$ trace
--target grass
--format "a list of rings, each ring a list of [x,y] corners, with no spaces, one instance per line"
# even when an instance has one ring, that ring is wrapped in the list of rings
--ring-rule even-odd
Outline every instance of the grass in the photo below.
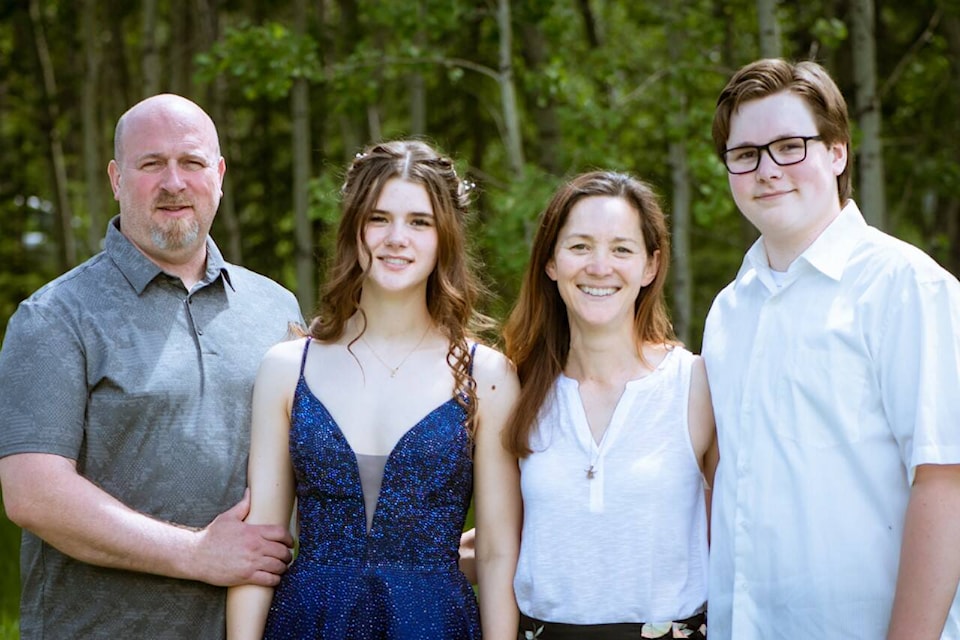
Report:
[[[20,529],[6,518],[0,501],[0,640],[19,640],[18,615],[20,586],[19,581],[19,561]]]

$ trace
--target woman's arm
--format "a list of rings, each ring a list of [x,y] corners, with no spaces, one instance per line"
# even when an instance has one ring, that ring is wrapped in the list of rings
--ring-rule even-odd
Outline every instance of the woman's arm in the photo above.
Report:
[[[276,345],[266,354],[261,364],[254,386],[250,451],[248,465],[248,480],[251,503],[246,523],[289,525],[294,497],[294,479],[289,453],[289,434],[292,397],[298,375],[303,342],[299,341]],[[261,639],[273,594],[273,588],[250,585],[229,588],[227,598],[227,635],[230,640]]]
[[[518,461],[502,447],[501,435],[519,394],[519,385],[513,365],[501,353],[478,346],[474,371],[477,387],[479,409],[476,435],[475,466],[476,551],[480,609],[483,635],[486,640],[514,640],[517,635],[519,617],[513,587],[513,581],[518,557],[522,522],[522,507]]]
[[[693,364],[690,387],[688,421],[691,440],[704,477],[706,509],[709,528],[713,482],[719,458],[719,452],[716,434],[715,421],[706,371],[703,359],[697,355]]]

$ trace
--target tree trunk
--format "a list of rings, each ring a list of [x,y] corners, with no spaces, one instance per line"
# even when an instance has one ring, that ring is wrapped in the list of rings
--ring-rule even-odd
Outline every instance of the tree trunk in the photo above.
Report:
[[[217,127],[221,146],[221,154],[226,157],[227,167],[222,189],[223,193],[217,215],[217,219],[222,222],[225,238],[217,238],[220,247],[228,261],[237,264],[243,264],[242,230],[237,216],[230,167],[230,149],[232,145],[229,123],[225,106],[226,79],[221,75],[212,84],[207,97],[208,102],[207,110]],[[201,0],[194,5],[197,27],[199,49],[208,50],[218,38],[219,30],[219,15],[217,11],[217,0]]]
[[[148,97],[160,92],[160,70],[158,46],[156,42],[157,22],[157,0],[143,0],[142,11],[142,33],[143,41],[141,62],[143,80],[141,97]]]
[[[465,125],[466,131],[470,141],[470,153],[469,164],[473,167],[479,168],[484,166],[484,161],[490,140],[490,136],[486,134],[483,110],[475,94],[468,92],[462,92],[459,97]],[[465,41],[470,48],[465,57],[469,59],[482,60],[482,45],[484,25],[482,9],[485,0],[473,0],[473,9],[469,13],[469,17],[465,29],[466,36]],[[479,221],[485,221],[489,211],[478,202],[477,210]],[[479,197],[484,198],[484,193],[481,189]]]
[[[862,137],[857,169],[860,176],[860,187],[857,197],[864,216],[871,225],[881,229],[885,228],[886,210],[884,168],[882,151],[880,98],[877,91],[876,46],[874,31],[874,0],[851,0],[852,36],[852,47],[855,88],[855,104]]]
[[[192,57],[192,44],[194,40],[191,36],[190,21],[186,18],[193,12],[198,15],[207,9],[200,6],[203,2],[198,3],[186,0],[171,0],[169,18],[170,32],[178,36],[170,38],[168,46],[169,66],[168,90],[177,94],[187,96],[192,95],[190,74],[189,70]],[[208,41],[208,46],[212,46],[216,39]],[[211,11],[216,14],[216,7],[211,7]]]
[[[538,133],[535,138],[534,145],[538,164],[554,176],[563,174],[560,127],[556,113],[555,101],[548,95],[546,96],[533,96],[532,115],[531,121],[535,123]],[[522,47],[527,66],[531,73],[536,74],[540,72],[549,58],[547,43],[538,21],[525,21],[522,26],[523,36]]]
[[[682,86],[679,74],[673,73],[670,77],[669,91],[672,116],[669,121],[668,158],[671,171],[672,211],[672,232],[671,236],[673,300],[672,319],[677,337],[685,344],[691,344],[693,305],[690,241],[691,193],[690,176],[686,146],[687,114],[686,88]],[[668,19],[668,52],[671,60],[680,61],[683,56],[680,30],[672,16]],[[681,9],[675,6],[673,12]]]
[[[58,127],[59,109],[57,102],[57,90],[53,66],[45,34],[40,4],[40,0],[30,0],[29,9],[36,51],[42,74],[43,98],[45,103],[39,113],[47,138],[53,187],[56,195],[56,215],[55,234],[59,245],[58,268],[62,273],[77,264],[75,240],[73,233],[73,216],[68,194],[66,168],[62,143]]]
[[[358,14],[359,10],[357,0],[338,0],[340,11],[340,26],[335,42],[336,60],[330,60],[332,65],[347,58],[351,54],[360,38],[360,31]],[[341,111],[340,115],[341,133],[345,158],[349,162],[365,142],[364,138],[361,134],[363,127],[359,119],[362,115],[357,108],[345,113]]]
[[[592,9],[588,0],[578,0],[578,7],[583,23],[585,36],[590,49],[594,50],[600,47],[600,40],[597,29],[595,20]]]
[[[108,61],[105,67],[105,87],[110,85],[111,89],[104,98],[111,101],[111,107],[110,112],[118,116],[140,99],[140,90],[134,90],[130,72],[130,65],[125,38],[125,30],[121,18],[122,12],[120,8],[123,0],[110,0],[105,15],[110,31],[110,44],[107,48]]]
[[[418,67],[411,74],[408,82],[410,103],[410,133],[415,136],[423,136],[426,132],[427,104],[425,79],[423,73]],[[424,0],[418,0],[416,9],[418,26],[414,39],[418,55],[425,55],[428,45],[425,25],[427,18],[427,14]]]
[[[509,162],[512,174],[517,178],[523,174],[524,159],[519,116],[513,77],[512,52],[512,28],[510,0],[498,0],[499,54],[500,65],[499,74],[499,80],[506,138],[506,145]]]
[[[757,0],[757,10],[759,30],[760,58],[776,58],[782,55],[781,31],[777,14],[778,0]]]
[[[960,8],[949,2],[942,1],[937,3],[943,10],[942,22],[944,35],[948,44],[951,63],[951,71],[950,78],[955,108],[957,98],[960,94]],[[948,253],[943,265],[955,275],[960,277],[960,218],[960,205],[955,197],[951,197],[945,205],[941,205],[941,218],[944,222],[943,226],[946,230]],[[960,151],[955,145],[951,145],[952,155],[956,163],[960,164]],[[945,193],[942,198],[947,199]]]
[[[296,262],[297,296],[303,313],[306,318],[315,310],[315,287],[314,280],[315,268],[312,227],[309,215],[309,181],[311,173],[309,87],[308,82],[303,76],[294,79],[291,96],[292,121],[291,125],[293,157],[293,200],[296,238]],[[307,0],[294,0],[294,34],[299,37],[304,36],[308,20]]]
[[[99,71],[101,55],[97,9],[98,3],[94,0],[82,0],[81,30],[86,36],[83,40],[85,71],[81,100],[83,143],[83,158],[86,205],[88,217],[87,240],[87,255],[99,252],[105,232],[103,201],[102,197],[105,183],[104,168],[100,152],[101,143],[98,117]]]

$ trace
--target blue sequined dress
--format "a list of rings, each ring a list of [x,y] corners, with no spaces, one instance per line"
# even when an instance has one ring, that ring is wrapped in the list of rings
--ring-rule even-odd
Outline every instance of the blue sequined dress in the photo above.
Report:
[[[457,566],[459,541],[472,493],[471,443],[464,427],[466,412],[454,398],[440,405],[403,435],[386,460],[379,497],[368,533],[357,458],[331,414],[307,386],[301,366],[291,417],[290,451],[295,473],[300,534],[298,555],[276,590],[263,637],[271,639],[387,640],[471,640],[480,638],[479,615],[474,591]]]

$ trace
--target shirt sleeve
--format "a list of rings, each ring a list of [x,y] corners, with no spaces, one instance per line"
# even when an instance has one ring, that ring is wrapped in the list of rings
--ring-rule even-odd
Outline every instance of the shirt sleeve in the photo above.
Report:
[[[887,414],[911,483],[917,466],[923,464],[960,464],[960,331],[960,283],[937,266],[924,267],[893,286],[880,344],[879,367],[884,409]]]
[[[21,453],[52,453],[76,460],[82,444],[87,393],[85,351],[76,329],[65,315],[34,300],[27,300],[21,304],[8,323],[0,356],[0,457]]]

